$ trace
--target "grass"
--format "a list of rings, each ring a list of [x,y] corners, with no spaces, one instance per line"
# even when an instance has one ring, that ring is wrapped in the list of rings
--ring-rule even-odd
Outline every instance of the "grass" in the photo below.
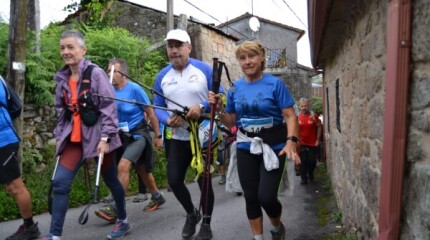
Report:
[[[49,146],[39,152],[31,151],[24,154],[23,170],[24,172],[22,176],[25,184],[32,197],[33,213],[37,215],[48,211],[47,195],[55,163],[53,146]],[[71,208],[87,204],[91,201],[94,188],[95,170],[95,161],[90,161],[89,168],[89,172],[92,179],[88,182],[85,181],[84,167],[82,166],[79,171],[73,182],[71,191],[69,195],[69,207]],[[4,188],[0,188],[0,222],[21,218],[18,208],[14,200]],[[153,173],[158,188],[167,188],[166,168],[167,164],[165,157],[164,152],[156,152],[155,156],[156,162],[156,166]],[[131,169],[130,176],[130,183],[127,195],[134,195],[138,193],[138,183],[136,174]],[[99,196],[100,199],[109,194],[109,190],[102,180],[100,181]],[[189,169],[186,176],[186,181],[189,182],[193,180],[195,176],[195,170]]]
[[[320,240],[357,240],[357,237],[346,233],[345,229],[342,226],[342,214],[338,208],[332,189],[331,182],[329,177],[327,173],[326,164],[320,164],[315,171],[315,179],[319,182],[321,187],[320,192],[321,197],[318,198],[317,203],[317,212],[319,224],[323,227],[329,229],[327,232]]]

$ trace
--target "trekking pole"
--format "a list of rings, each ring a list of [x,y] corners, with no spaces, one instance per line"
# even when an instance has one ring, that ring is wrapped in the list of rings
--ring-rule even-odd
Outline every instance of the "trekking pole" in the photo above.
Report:
[[[88,212],[91,205],[91,204],[96,203],[97,203],[98,198],[99,182],[100,175],[102,162],[103,162],[104,154],[105,153],[100,153],[98,159],[98,163],[96,176],[95,187],[93,197],[93,201],[90,202],[85,208],[79,217],[78,222],[82,225],[86,224],[88,220]]]
[[[155,94],[163,98],[168,101],[169,101],[182,108],[183,110],[183,112],[187,113],[189,110],[190,109],[186,106],[184,106],[173,100],[166,97],[161,93],[152,88],[149,87],[134,79],[129,76],[118,70],[114,70],[129,79],[136,83],[142,87],[150,91],[153,95]]]
[[[54,179],[57,169],[59,162],[60,157],[59,154],[56,158],[56,162],[53,173],[51,179],[50,186],[48,192],[48,211],[52,216],[52,202],[53,198],[52,197],[53,183]]]
[[[211,168],[212,147],[212,143],[213,129],[215,121],[215,116],[216,104],[211,104],[210,119],[209,127],[208,142],[205,162],[206,164],[203,176],[202,185],[202,191],[201,195],[205,194],[205,199],[206,205],[205,203],[206,208],[207,208],[209,195],[209,186],[211,179],[210,166]],[[219,93],[220,83],[220,77],[222,69],[223,68],[219,68],[218,58],[213,58],[213,73],[212,86],[212,90],[215,94]],[[199,205],[202,206],[202,198]],[[207,212],[207,209],[205,209],[205,212]]]
[[[156,108],[168,111],[170,111],[181,116],[185,117],[186,112],[180,111],[176,109],[172,109],[164,107],[148,104],[136,101],[137,100],[130,100],[118,98],[114,97],[106,96],[99,94],[94,93],[93,95],[98,97],[110,99],[128,103],[145,106],[148,107]]]

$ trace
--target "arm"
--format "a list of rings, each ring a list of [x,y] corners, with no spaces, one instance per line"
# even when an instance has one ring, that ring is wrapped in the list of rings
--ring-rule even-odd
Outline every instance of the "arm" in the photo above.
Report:
[[[234,126],[236,125],[236,120],[237,116],[236,113],[228,113],[224,111],[224,109],[221,95],[219,94],[215,94],[214,92],[210,91],[209,90],[208,99],[209,104],[215,104],[216,109],[215,110],[218,114],[220,120],[226,127],[230,129]]]
[[[157,137],[160,136],[161,136],[160,128],[159,127],[159,123],[157,117],[155,116],[154,109],[151,107],[145,107],[145,110],[144,110],[148,117],[149,121],[154,129],[155,135],[156,136],[154,141],[155,147],[159,150],[163,149],[162,148],[163,143],[162,142],[162,138]]]
[[[316,141],[315,146],[318,146],[321,140],[322,128],[321,122],[318,117],[320,116],[316,115],[316,119],[318,119],[316,123],[317,129],[317,137]]]
[[[298,130],[299,132],[297,116],[296,115],[293,107],[292,106],[282,110],[282,112],[286,120],[287,128],[287,137],[289,137],[293,136],[298,137]],[[293,160],[298,164],[300,163],[300,159],[297,153],[297,143],[291,140],[287,140],[285,147],[280,151],[279,155],[281,155],[286,154],[288,158]]]
[[[97,149],[99,153],[104,152],[106,153],[109,152],[109,144],[106,140],[115,136],[118,132],[117,124],[118,125],[116,105],[114,99],[104,98],[99,98],[99,105],[98,105],[100,113],[101,122],[100,130],[101,128],[101,138],[99,143]],[[97,67],[93,69],[92,77],[92,81],[96,82],[96,92],[104,96],[108,96],[114,98],[115,94],[112,86],[110,85],[108,76],[106,74],[101,68]]]

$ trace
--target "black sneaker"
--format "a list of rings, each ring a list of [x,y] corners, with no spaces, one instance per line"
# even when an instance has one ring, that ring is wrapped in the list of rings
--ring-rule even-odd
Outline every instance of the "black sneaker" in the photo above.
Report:
[[[285,240],[285,232],[286,232],[284,224],[281,221],[281,225],[279,231],[275,232],[271,230],[272,240]]]
[[[204,223],[202,223],[201,226],[200,230],[195,240],[208,240],[212,239],[213,235],[210,226],[210,224]]]
[[[27,227],[24,224],[19,226],[18,230],[12,235],[6,238],[6,240],[28,240],[37,239],[41,234],[38,228],[38,224],[37,222],[32,225],[33,226]]]
[[[189,214],[187,214],[186,221],[185,225],[183,226],[182,235],[183,238],[188,238],[194,235],[194,234],[196,230],[196,226],[201,219],[202,218],[200,213],[196,210],[195,209],[195,213]]]

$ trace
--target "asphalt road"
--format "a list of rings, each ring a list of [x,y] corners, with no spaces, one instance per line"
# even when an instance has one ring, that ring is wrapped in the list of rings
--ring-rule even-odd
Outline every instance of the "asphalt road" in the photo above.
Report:
[[[133,227],[125,239],[132,240],[182,240],[181,233],[186,214],[172,193],[162,189],[167,202],[154,212],[143,212],[142,210],[148,201],[141,203],[132,203],[132,197],[127,197],[127,208],[128,218]],[[317,214],[317,199],[319,195],[319,183],[312,183],[303,186],[299,184],[300,178],[296,176],[294,197],[280,197],[284,207],[282,219],[287,229],[287,240],[317,240],[327,232],[327,227],[321,228],[318,223]],[[214,235],[213,240],[251,240],[252,236],[245,212],[245,202],[243,196],[225,192],[224,186],[218,185],[219,176],[214,176],[213,183],[216,198],[214,211],[211,224]],[[68,210],[64,227],[62,240],[89,240],[104,239],[114,226],[96,217],[92,212],[104,204],[100,203],[91,206],[89,219],[86,225],[79,225],[78,218],[85,206]],[[0,239],[4,239],[15,231],[23,220],[14,220],[0,223]],[[35,217],[43,236],[49,232],[50,215],[46,213]],[[196,206],[198,207],[200,196],[197,184],[192,183],[188,185]],[[270,232],[270,226],[267,216],[264,216],[264,239],[271,239]]]

